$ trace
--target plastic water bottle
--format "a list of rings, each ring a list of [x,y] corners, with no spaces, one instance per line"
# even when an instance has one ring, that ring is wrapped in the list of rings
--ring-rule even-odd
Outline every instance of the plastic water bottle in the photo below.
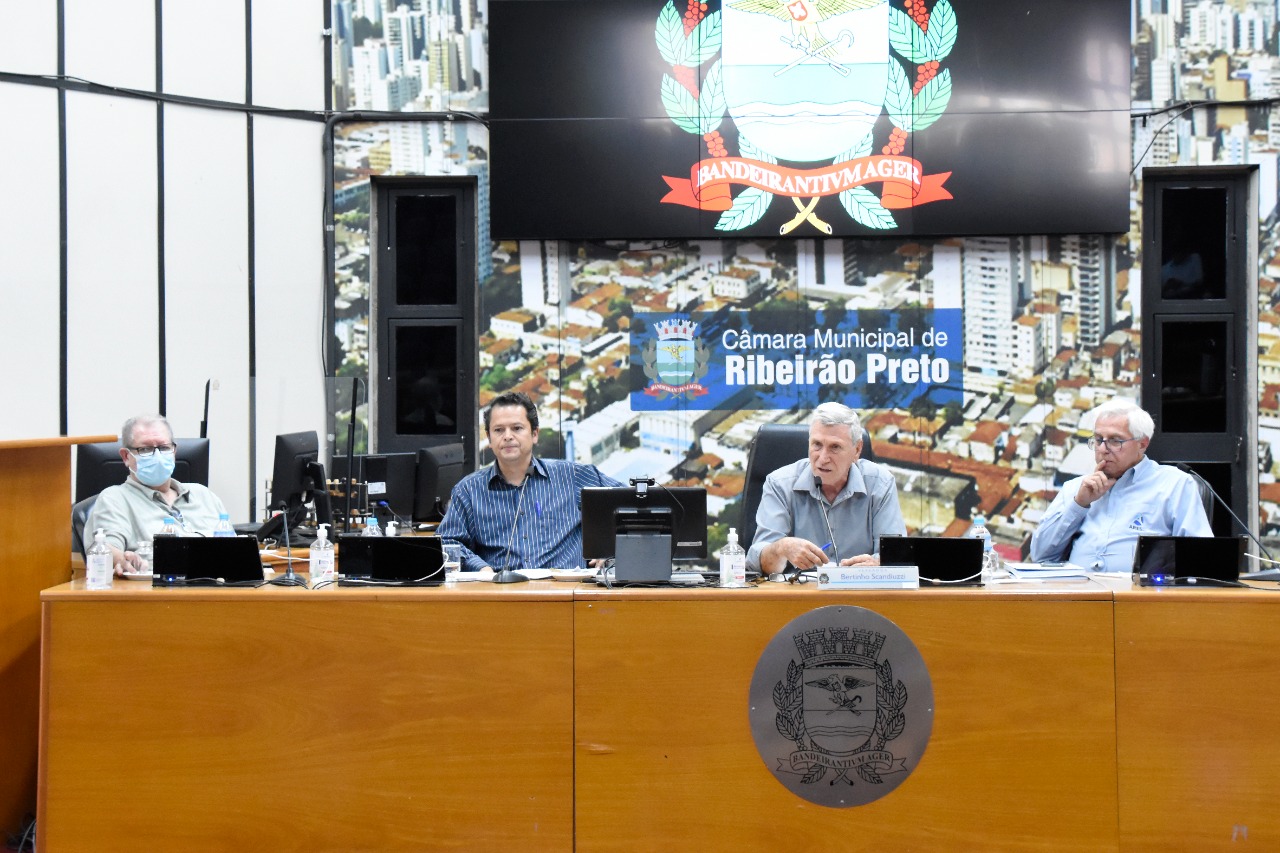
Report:
[[[981,567],[982,579],[984,583],[993,580],[998,569],[998,556],[994,550],[991,535],[985,524],[985,518],[980,514],[975,514],[968,535],[971,538],[981,539],[983,543],[983,554]]]
[[[746,553],[739,543],[736,528],[730,528],[727,539],[727,544],[720,550],[720,586],[731,588],[742,587],[746,585]]]
[[[382,535],[378,523],[376,516],[369,515],[366,522],[366,526],[361,535],[367,537],[377,537]]]
[[[86,588],[94,590],[107,589],[112,587],[113,575],[113,556],[105,541],[105,530],[100,528],[95,533],[94,541],[86,555]]]
[[[335,554],[333,545],[328,538],[328,524],[318,524],[316,540],[310,545],[309,561],[310,577],[313,585],[318,582],[332,582],[335,578]]]
[[[183,535],[173,516],[165,516],[162,528],[154,536],[171,536],[175,537]]]
[[[213,536],[218,537],[234,537],[236,534],[230,522],[228,513],[221,513],[213,532]]]

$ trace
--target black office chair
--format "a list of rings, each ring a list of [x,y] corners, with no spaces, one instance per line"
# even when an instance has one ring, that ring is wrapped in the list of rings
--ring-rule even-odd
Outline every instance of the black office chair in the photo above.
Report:
[[[88,541],[86,541],[85,534],[88,521],[98,497],[96,494],[75,503],[72,507],[71,515],[72,531],[72,545],[78,550],[82,557],[87,557],[87,553],[92,537],[92,531]]]
[[[1196,483],[1205,512],[1211,526],[1214,517],[1215,503],[1214,491],[1208,482],[1198,473],[1186,466],[1181,469],[1190,475]],[[1177,466],[1178,463],[1160,463]]]
[[[808,457],[809,424],[766,424],[758,430],[749,447],[741,505],[742,512],[738,527],[739,541],[745,548],[750,546],[756,531],[756,515],[763,493],[764,482],[771,472],[785,465]],[[868,432],[864,428],[861,458],[874,461],[874,456]]]

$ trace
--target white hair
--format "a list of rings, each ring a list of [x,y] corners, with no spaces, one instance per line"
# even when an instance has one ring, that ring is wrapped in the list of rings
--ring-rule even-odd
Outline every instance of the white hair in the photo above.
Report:
[[[1105,418],[1125,417],[1131,437],[1150,440],[1154,433],[1154,422],[1151,416],[1134,402],[1123,398],[1115,398],[1094,409],[1095,421]]]
[[[839,403],[829,402],[818,405],[814,410],[810,420],[810,424],[819,423],[827,426],[848,425],[850,429],[850,438],[855,444],[862,440],[862,426],[857,412],[850,408]]]
[[[149,426],[155,424],[163,425],[169,435],[170,443],[173,439],[173,431],[168,421],[164,416],[157,414],[151,415],[141,415],[133,417],[127,420],[122,427],[120,435],[121,446],[126,447],[133,447],[133,435],[136,428],[140,426]]]

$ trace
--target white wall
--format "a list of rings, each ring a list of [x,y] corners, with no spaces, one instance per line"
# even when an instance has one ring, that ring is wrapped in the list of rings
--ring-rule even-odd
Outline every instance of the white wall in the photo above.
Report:
[[[6,364],[0,394],[19,403],[0,410],[0,439],[58,434],[64,414],[68,434],[116,433],[125,417],[164,406],[179,436],[198,435],[207,383],[217,384],[210,396],[211,485],[238,520],[249,520],[251,500],[269,475],[276,432],[316,429],[324,440],[326,409],[320,346],[324,333],[322,121],[249,115],[242,107],[249,88],[255,105],[320,112],[328,82],[324,77],[323,0],[253,0],[247,5],[164,0],[158,36],[155,0],[64,0],[64,32],[58,34],[55,3],[4,4],[5,27],[0,27],[0,71],[56,77],[59,35],[64,40],[66,76],[141,92],[143,96],[66,91],[65,134],[59,132],[59,89],[43,85],[0,84],[0,105],[22,131],[0,134],[0,163],[5,163],[7,202],[0,214],[0,291],[10,319],[0,345]],[[157,77],[166,96],[222,101],[226,109],[158,102]],[[65,233],[61,232],[60,165],[65,156]],[[65,403],[58,385],[64,359],[69,384]],[[67,312],[61,315],[62,280],[66,281]],[[66,239],[66,266],[60,262],[60,243]]]

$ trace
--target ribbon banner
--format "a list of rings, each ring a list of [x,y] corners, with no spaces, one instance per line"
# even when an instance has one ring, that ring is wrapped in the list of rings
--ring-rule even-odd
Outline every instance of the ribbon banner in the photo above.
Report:
[[[924,174],[922,165],[912,158],[886,155],[860,158],[813,169],[797,169],[740,157],[726,157],[700,161],[692,166],[689,179],[663,176],[670,189],[660,202],[710,210],[728,210],[732,204],[729,188],[734,185],[753,187],[777,195],[808,198],[834,195],[866,184],[883,183],[882,204],[888,209],[901,209],[953,198],[943,185],[952,173]]]

